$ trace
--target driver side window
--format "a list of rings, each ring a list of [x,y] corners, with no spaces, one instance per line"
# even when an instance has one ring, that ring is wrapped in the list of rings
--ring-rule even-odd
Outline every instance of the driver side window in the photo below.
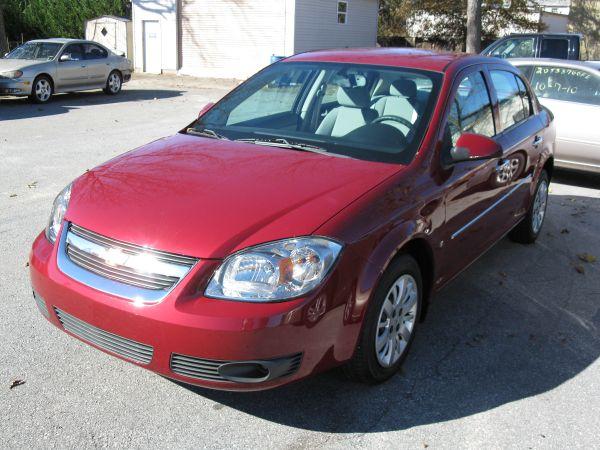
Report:
[[[489,137],[496,135],[493,117],[493,111],[488,90],[481,72],[473,72],[462,79],[450,106],[450,109],[446,125],[446,138],[451,141],[451,147],[455,146],[460,135],[466,132],[480,134]]]

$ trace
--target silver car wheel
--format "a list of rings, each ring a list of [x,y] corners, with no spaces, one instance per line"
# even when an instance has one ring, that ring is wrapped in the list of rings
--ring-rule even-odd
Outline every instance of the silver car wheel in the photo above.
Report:
[[[410,275],[404,274],[395,281],[388,292],[379,314],[375,339],[375,348],[379,364],[383,367],[391,367],[400,359],[406,348],[413,332],[416,319],[418,303],[418,289],[416,280]]]
[[[115,94],[119,92],[121,88],[121,80],[118,74],[116,73],[112,73],[109,77],[108,82],[108,86],[111,93]]]
[[[548,184],[546,180],[542,180],[539,186],[534,200],[532,216],[532,231],[536,234],[540,231],[545,215],[547,203],[548,193]]]
[[[52,93],[52,89],[51,85],[47,79],[41,79],[36,82],[35,87],[35,95],[37,99],[41,102],[46,102],[50,97]]]

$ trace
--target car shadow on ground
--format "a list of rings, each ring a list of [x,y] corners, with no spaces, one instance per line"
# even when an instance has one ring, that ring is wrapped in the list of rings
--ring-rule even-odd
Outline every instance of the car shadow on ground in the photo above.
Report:
[[[125,87],[118,95],[106,95],[102,90],[57,94],[46,104],[34,104],[24,97],[0,97],[0,121],[33,118],[67,113],[72,110],[82,108],[89,105],[99,105],[163,99],[181,96],[183,91],[175,89],[171,90],[157,89],[129,89]]]
[[[303,429],[336,433],[365,433],[405,429],[421,425],[452,420],[482,412],[554,389],[581,373],[600,356],[600,262],[586,263],[578,259],[577,253],[586,251],[600,256],[600,243],[593,228],[583,222],[600,216],[600,198],[552,195],[548,218],[538,242],[531,246],[516,245],[505,238],[437,296],[425,322],[421,324],[412,349],[401,373],[382,385],[368,386],[346,381],[339,371],[333,371],[270,391],[247,393],[222,392],[187,386],[192,391],[227,407],[280,424]]]

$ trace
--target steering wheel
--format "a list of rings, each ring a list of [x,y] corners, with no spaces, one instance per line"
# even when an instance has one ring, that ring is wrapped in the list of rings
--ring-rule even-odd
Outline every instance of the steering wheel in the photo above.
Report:
[[[415,131],[415,124],[404,118],[399,116],[389,115],[384,115],[372,121],[372,123],[381,123],[387,121],[394,121],[399,123],[407,127],[408,131],[407,136],[411,134]]]

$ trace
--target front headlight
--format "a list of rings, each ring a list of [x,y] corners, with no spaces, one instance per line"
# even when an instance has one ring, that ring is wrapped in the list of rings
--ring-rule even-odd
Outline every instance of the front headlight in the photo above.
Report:
[[[46,228],[46,236],[49,241],[53,243],[55,242],[58,234],[69,203],[71,191],[71,183],[59,193],[54,202],[48,224]]]
[[[0,76],[11,79],[14,79],[22,77],[23,73],[22,71],[17,70],[15,71],[0,72]]]
[[[322,237],[302,237],[273,242],[246,249],[227,258],[213,276],[204,294],[209,297],[256,302],[285,300],[303,295],[319,285],[334,265],[342,247],[339,243]]]

